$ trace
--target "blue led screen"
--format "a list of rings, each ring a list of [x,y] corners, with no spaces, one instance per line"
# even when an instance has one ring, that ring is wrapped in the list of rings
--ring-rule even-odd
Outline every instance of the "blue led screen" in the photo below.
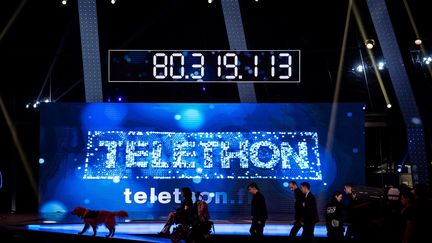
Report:
[[[52,103],[41,106],[40,183],[40,212],[46,216],[65,221],[71,220],[65,213],[79,205],[92,209],[119,210],[127,210],[133,219],[162,220],[181,200],[180,192],[182,187],[189,187],[194,191],[200,191],[209,204],[212,217],[216,219],[248,219],[250,212],[250,198],[245,187],[252,181],[257,182],[266,199],[270,220],[292,220],[293,206],[293,196],[287,185],[290,180],[307,181],[311,184],[313,193],[318,197],[319,206],[323,207],[334,190],[342,190],[345,182],[364,184],[364,113],[362,103],[339,103],[333,149],[330,153],[326,148],[331,109],[331,104],[190,104],[94,103],[80,104]]]

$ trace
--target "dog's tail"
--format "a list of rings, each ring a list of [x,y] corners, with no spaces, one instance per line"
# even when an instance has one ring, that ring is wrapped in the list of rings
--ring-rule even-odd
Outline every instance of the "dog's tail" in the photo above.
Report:
[[[121,210],[117,212],[115,212],[115,215],[120,218],[126,218],[128,217],[128,213],[126,211],[122,210]]]

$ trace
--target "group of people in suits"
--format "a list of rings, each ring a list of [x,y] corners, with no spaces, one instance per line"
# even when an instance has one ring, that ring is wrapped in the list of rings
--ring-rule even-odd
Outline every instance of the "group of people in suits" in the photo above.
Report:
[[[292,238],[296,236],[299,230],[303,227],[302,238],[309,240],[313,238],[314,234],[315,224],[319,222],[319,218],[316,199],[314,195],[310,192],[310,184],[307,182],[302,182],[299,188],[295,181],[290,181],[288,185],[289,185],[290,190],[294,192],[295,197],[294,210],[295,208],[294,223],[289,235]]]
[[[300,229],[303,227],[302,239],[312,240],[314,234],[315,225],[319,220],[316,198],[310,191],[311,188],[309,182],[302,182],[299,188],[295,181],[289,181],[289,188],[295,193],[295,222],[290,233],[290,237],[295,237]],[[247,191],[253,195],[251,206],[252,226],[251,224],[250,232],[253,237],[259,238],[263,236],[263,231],[267,217],[267,211],[264,196],[259,191],[259,189],[256,183],[250,183]]]

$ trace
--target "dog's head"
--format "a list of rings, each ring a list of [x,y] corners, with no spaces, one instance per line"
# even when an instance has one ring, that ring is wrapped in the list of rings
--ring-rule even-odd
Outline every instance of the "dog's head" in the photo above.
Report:
[[[78,206],[70,213],[73,215],[75,215],[82,218],[85,214],[87,210],[88,209]]]

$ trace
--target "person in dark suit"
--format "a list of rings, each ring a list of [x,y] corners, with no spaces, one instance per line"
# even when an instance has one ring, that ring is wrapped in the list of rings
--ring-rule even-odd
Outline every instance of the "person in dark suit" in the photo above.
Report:
[[[332,242],[342,242],[344,238],[343,218],[343,214],[344,206],[341,202],[343,196],[341,192],[337,191],[333,193],[333,195],[330,201],[326,207],[326,226],[328,239]]]
[[[291,229],[289,236],[290,238],[294,238],[295,237],[302,226],[302,209],[303,209],[302,205],[304,197],[304,195],[300,189],[295,181],[290,181],[289,184],[289,189],[294,192],[295,199],[294,206],[295,213],[294,214],[294,224],[292,228]]]
[[[313,239],[314,235],[314,231],[315,225],[319,220],[319,219],[316,200],[315,196],[310,192],[310,184],[307,182],[302,182],[301,185],[301,189],[304,195],[304,200],[302,205],[303,207],[302,216],[303,214],[303,229],[302,238],[307,241],[311,241]]]
[[[251,210],[252,224],[250,229],[250,233],[252,237],[258,238],[262,238],[266,220],[267,220],[267,209],[265,199],[264,197],[259,190],[258,185],[254,182],[248,185],[248,192],[252,194],[253,196],[251,204]]]

